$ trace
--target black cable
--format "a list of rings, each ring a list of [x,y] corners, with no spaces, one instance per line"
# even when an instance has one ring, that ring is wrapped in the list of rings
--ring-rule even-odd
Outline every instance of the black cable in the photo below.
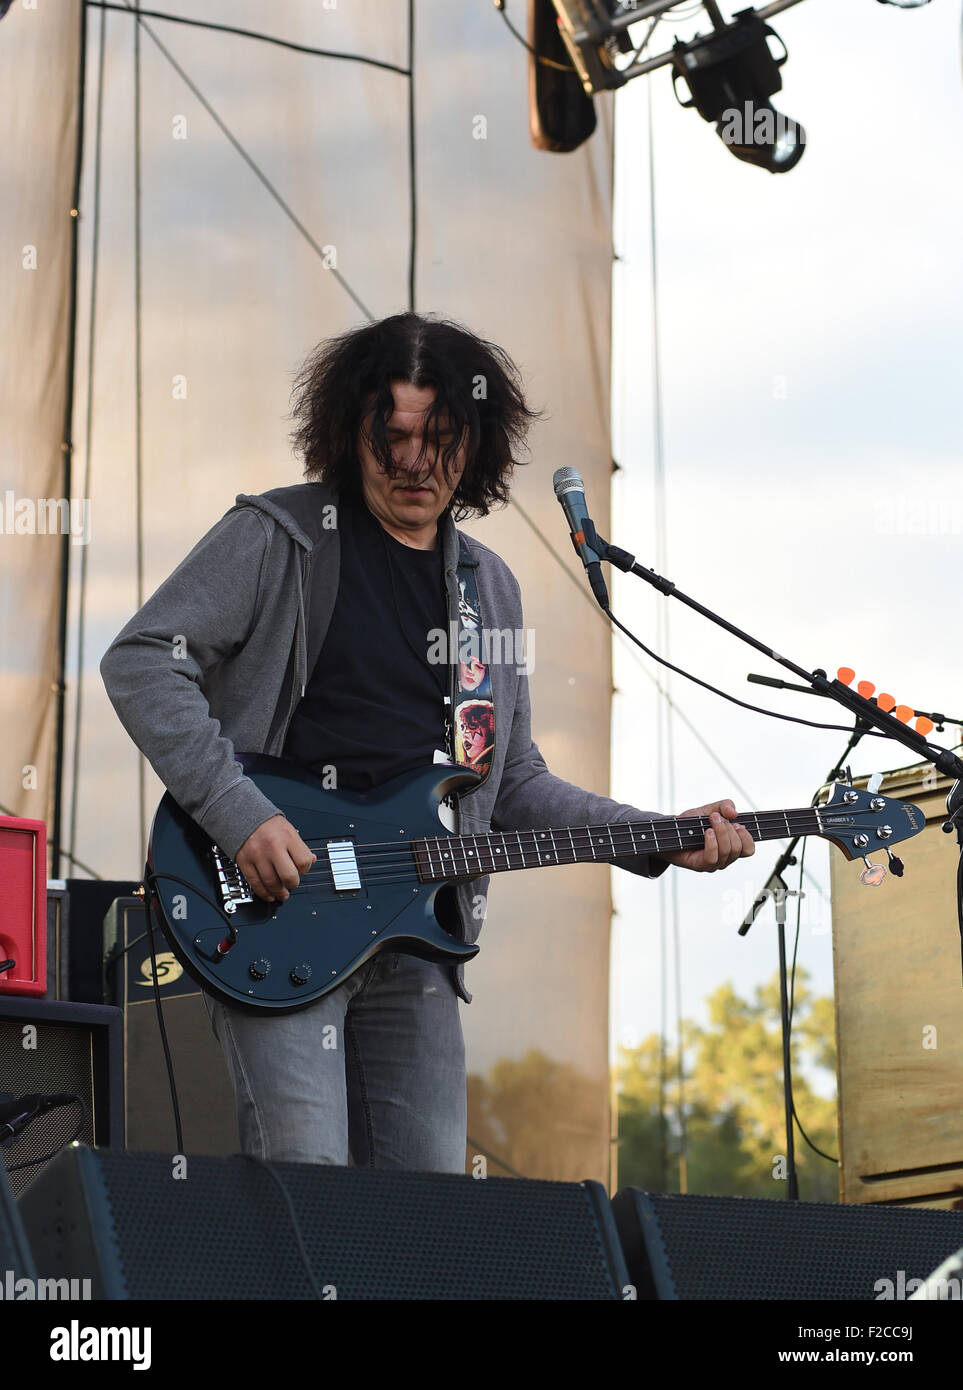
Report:
[[[961,845],[957,873],[957,894],[958,922],[961,941],[961,957],[963,957],[963,845]]]
[[[495,7],[501,15],[511,33],[541,65],[565,72],[574,73],[578,70],[571,64],[564,64],[539,54],[526,39],[514,26],[508,17],[506,9],[506,0],[494,0]]]
[[[467,1141],[470,1148],[499,1165],[503,1170],[512,1176],[518,1178],[524,1178],[525,1175],[519,1172],[499,1157],[474,1140],[471,1135],[466,1135]]]
[[[149,904],[150,890],[145,892],[144,909],[147,922],[147,935],[150,946],[152,978],[155,1007],[168,1077],[176,1137],[177,1153],[184,1154],[181,1120],[172,1060],[163,1013],[158,976],[153,930]]]
[[[76,1142],[86,1122],[87,1114],[85,1104],[81,1096],[74,1094],[69,1102],[65,1101],[50,1109],[61,1108],[69,1103],[77,1103],[81,1108],[81,1117],[76,1129],[70,1139],[47,1154],[6,1168],[7,1173],[17,1172],[32,1166],[49,1161],[57,1156],[66,1148]]]
[[[104,963],[104,975],[111,971],[125,955],[137,945],[147,939],[148,933],[146,930],[134,938],[123,947],[115,946]],[[156,877],[165,877],[165,875],[159,875]]]
[[[850,726],[841,726],[808,720],[794,716],[790,716],[745,702],[725,692],[680,668],[652,651],[614,616],[610,609],[602,609],[610,621],[624,633],[634,643],[653,660],[697,685],[744,709],[788,722],[819,729],[852,733]],[[891,736],[883,731],[867,730],[865,734],[890,740]]]
[[[818,1155],[837,1166],[839,1165],[839,1158],[823,1152],[808,1136],[799,1119],[795,1106],[794,1101],[791,1094],[791,1105],[792,1115],[797,1129],[808,1146]]]
[[[124,9],[133,14],[138,14],[138,28],[142,27],[216,124],[289,219],[320,258],[324,260],[325,252],[267,177],[241,144],[170,52],[154,33],[139,17],[139,13],[126,4]],[[355,293],[337,267],[331,267],[327,270],[337,281],[370,322],[374,322],[374,316]]]
[[[144,931],[125,946],[121,947],[115,947],[104,963],[104,974],[106,979],[108,972],[112,970],[127,952],[147,938],[148,932]]]
[[[667,701],[669,706],[686,727],[696,741],[734,787],[743,794],[747,803],[751,803],[753,799],[739,784],[735,775],[724,765],[715,749],[705,740],[698,728],[668,694],[659,685],[657,678],[650,673],[633,651],[629,650],[629,654],[647,676],[656,684],[657,690]],[[603,613],[592,595],[517,499],[512,494],[508,505],[518,513],[559,566],[566,576],[596,613]]]
[[[96,105],[90,305],[89,311],[85,438],[85,470],[83,499],[91,497],[91,453],[94,381],[96,301],[99,261],[101,198],[101,161],[103,141],[104,71],[106,20],[106,12],[102,10],[100,24]],[[77,632],[76,686],[70,820],[70,858],[76,845],[77,814],[79,790],[83,692],[83,667],[85,651],[85,628],[89,546],[81,546]],[[84,102],[79,100],[79,120],[84,117]]]
[[[134,77],[133,88],[134,110],[133,135],[134,157],[134,310],[135,332],[134,390],[135,420],[135,556],[137,609],[142,608],[144,600],[143,485],[143,354],[142,281],[141,87],[140,22],[134,25]],[[141,860],[146,857],[145,829],[146,815],[146,757],[138,748],[137,770],[138,778],[138,831]]]
[[[178,1153],[183,1153],[183,1139],[174,1072],[161,1001],[153,933],[153,925],[150,914],[149,900],[154,891],[153,884],[161,878],[180,883],[193,891],[218,913],[226,923],[232,940],[236,940],[237,934],[236,928],[221,907],[202,890],[195,885],[179,876],[166,873],[155,873],[149,867],[145,867],[144,881],[145,891],[144,907],[147,923],[147,935],[150,942],[155,1005],[168,1077],[178,1149]]]
[[[86,71],[86,13],[81,8],[79,12],[80,28],[78,44],[78,99],[70,212],[67,322],[61,448],[63,465],[62,476],[63,497],[72,499],[73,414],[76,370],[76,339],[79,257],[79,205],[83,166],[84,106]],[[64,528],[60,553],[59,603],[57,621],[56,676],[52,688],[55,692],[55,719],[52,822],[51,827],[51,868],[53,877],[59,877],[63,826],[63,776],[65,756],[66,715],[67,639],[69,609],[70,525]]]
[[[797,957],[801,926],[802,879],[808,839],[803,837],[799,863],[799,884],[796,908],[796,923],[790,974],[789,995],[789,1027],[791,1032],[794,1013],[794,1000],[795,980]],[[815,797],[810,805],[815,806],[816,801]]]
[[[316,1300],[324,1301],[323,1295],[317,1283],[301,1232],[301,1228],[294,1205],[285,1183],[273,1164],[268,1160],[249,1154],[242,1154],[244,1159],[266,1170],[274,1180],[281,1192],[287,1207],[300,1254]]]
[[[193,883],[179,876],[164,872],[158,873],[145,867],[144,881],[148,894],[153,891],[152,884],[161,879],[177,882],[189,888],[201,898],[219,914],[227,926],[232,939],[236,939],[237,933],[236,927],[221,906]]]
[[[394,72],[400,75],[408,75],[407,70],[395,64],[361,55],[333,51],[300,44],[267,34],[238,27],[189,18],[161,11],[138,9],[140,15],[168,22],[217,31],[257,40],[305,54],[361,63]],[[106,0],[82,0],[85,6],[133,14],[130,4],[110,3]]]
[[[169,1083],[178,1152],[183,1153],[183,1136],[173,1066],[162,1007],[153,933],[153,923],[150,915],[149,900],[154,891],[153,884],[161,878],[180,883],[189,888],[217,911],[226,923],[232,938],[236,940],[236,929],[222,909],[205,892],[181,877],[171,874],[153,872],[149,867],[145,867],[144,881],[145,887],[144,907],[147,923],[147,935],[150,942],[155,1005]]]
[[[409,181],[409,238],[408,308],[410,312],[415,312],[415,291],[417,236],[416,159],[415,134],[414,86],[414,0],[408,0],[408,58],[409,72],[408,95],[408,159]]]
[[[804,869],[804,864],[808,840],[804,839],[800,855],[799,870],[799,883],[800,895],[797,899],[797,917],[791,969],[789,1003],[789,1017],[790,1047],[794,1007],[794,996],[796,964],[801,925],[801,893]],[[796,1108],[792,1086],[790,1080],[790,1103],[793,1120],[804,1142],[818,1155],[838,1166],[839,1159],[824,1152],[810,1139],[799,1118]],[[819,792],[811,804],[815,805]]]

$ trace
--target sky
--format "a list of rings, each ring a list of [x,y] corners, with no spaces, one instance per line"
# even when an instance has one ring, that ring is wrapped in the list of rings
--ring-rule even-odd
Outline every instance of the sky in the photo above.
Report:
[[[953,641],[963,517],[959,324],[963,315],[960,151],[963,128],[959,5],[949,0],[908,12],[862,0],[808,0],[770,21],[790,51],[775,108],[803,122],[809,141],[798,167],[778,177],[737,161],[698,114],[677,105],[666,69],[632,81],[617,94],[613,410],[613,540],[668,576],[680,589],[807,669],[848,667],[907,704],[963,717],[960,659]],[[725,797],[759,810],[806,805],[845,745],[846,737],[749,714],[673,675],[671,697],[702,739],[676,720],[671,775],[662,776],[663,810],[677,812]],[[778,952],[771,905],[744,939],[736,930],[782,847],[770,843],[721,875],[677,874],[681,1013],[704,1021],[706,995],[729,979],[745,994],[775,973]],[[659,635],[658,605],[667,610],[668,637],[662,648],[674,663],[742,699],[799,717],[846,725],[845,712],[823,700],[746,684],[747,672],[796,679],[637,578],[615,577],[612,611],[650,647]],[[660,979],[649,885],[615,872],[612,1043],[630,1045],[660,1028]],[[619,636],[614,645],[613,797],[631,801],[657,785],[658,700],[651,661]],[[832,992],[832,938],[829,928],[829,845],[809,840],[799,957],[819,994]],[[660,552],[655,457],[648,84],[651,88],[657,290],[664,443],[665,521]],[[898,744],[865,738],[850,760],[855,775],[901,767],[916,759]],[[663,23],[652,40],[655,53],[670,48],[674,30]],[[668,963],[669,1032],[674,1030],[676,978]],[[876,893],[912,893],[912,883],[888,878]],[[949,727],[938,741],[949,747],[961,735]]]

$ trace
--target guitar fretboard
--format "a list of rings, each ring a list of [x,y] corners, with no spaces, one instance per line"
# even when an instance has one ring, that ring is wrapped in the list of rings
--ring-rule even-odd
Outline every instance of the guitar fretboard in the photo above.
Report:
[[[487,874],[552,865],[594,862],[610,863],[640,855],[665,854],[703,847],[705,830],[711,827],[708,816],[613,823],[597,826],[495,832],[477,835],[446,836],[412,841],[412,845],[419,879],[424,882],[471,878]],[[738,821],[756,842],[822,833],[817,809],[809,807],[791,810],[739,814]]]

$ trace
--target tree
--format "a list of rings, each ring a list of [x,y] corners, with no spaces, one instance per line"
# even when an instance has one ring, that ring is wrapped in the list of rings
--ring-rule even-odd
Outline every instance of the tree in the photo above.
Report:
[[[679,1115],[678,1053],[670,1053],[666,1060],[666,1117],[659,1109],[660,1046],[658,1037],[647,1038],[638,1049],[622,1049],[616,1073],[616,1091],[619,1098],[619,1185],[655,1191],[682,1191],[682,1172],[687,1192],[779,1198],[785,1195],[785,1132],[778,977],[757,989],[752,1003],[741,999],[729,983],[722,985],[707,999],[709,1026],[683,1023],[683,1082],[684,1145]],[[796,1114],[816,1146],[834,1157],[837,1151],[835,1099],[820,1094],[813,1082],[835,1075],[833,1000],[811,996],[805,971],[797,967],[792,1032],[793,1094]],[[801,1196],[807,1200],[838,1201],[838,1166],[810,1151],[796,1125],[794,1138]]]

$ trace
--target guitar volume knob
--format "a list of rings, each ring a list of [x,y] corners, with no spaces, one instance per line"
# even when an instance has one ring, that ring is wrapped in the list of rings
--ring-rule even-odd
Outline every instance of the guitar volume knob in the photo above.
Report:
[[[298,986],[308,983],[312,974],[312,968],[310,964],[306,962],[302,962],[291,968],[289,976],[290,980],[293,985]]]
[[[269,959],[262,957],[251,962],[249,966],[248,972],[251,978],[256,981],[263,981],[267,976],[271,968],[271,963]]]

